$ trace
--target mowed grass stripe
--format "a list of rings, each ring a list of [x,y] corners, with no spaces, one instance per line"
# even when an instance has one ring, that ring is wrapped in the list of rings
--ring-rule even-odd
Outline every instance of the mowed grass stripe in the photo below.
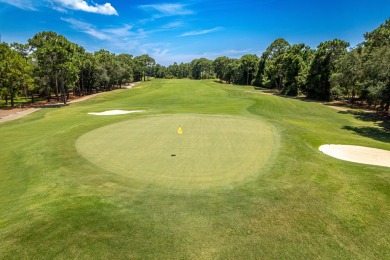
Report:
[[[183,115],[150,117],[121,122],[100,128],[83,135],[76,143],[78,151],[91,162],[105,169],[134,179],[178,189],[207,188],[211,186],[223,186],[242,181],[265,172],[264,166],[271,164],[272,154],[277,151],[273,150],[274,140],[272,131],[263,121],[236,117],[187,114]],[[183,134],[178,133],[179,126],[184,130]]]

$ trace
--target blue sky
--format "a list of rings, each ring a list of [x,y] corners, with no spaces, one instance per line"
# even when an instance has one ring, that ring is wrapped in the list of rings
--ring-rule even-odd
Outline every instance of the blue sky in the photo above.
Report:
[[[331,0],[327,1],[307,0],[260,0],[254,1],[224,0],[194,0],[188,1],[150,0],[0,0],[0,33],[3,41],[24,43],[35,34],[42,31],[54,31],[65,36],[71,41],[83,46],[90,52],[105,49],[115,53],[128,53],[136,56],[146,53],[155,58],[159,64],[168,65],[174,62],[188,62],[196,58],[205,57],[211,59],[221,56],[238,58],[247,53],[260,55],[274,39],[281,37],[292,43],[304,43],[314,48],[321,42],[337,38],[350,42],[352,47],[364,40],[363,34],[374,29],[390,17],[390,0]]]

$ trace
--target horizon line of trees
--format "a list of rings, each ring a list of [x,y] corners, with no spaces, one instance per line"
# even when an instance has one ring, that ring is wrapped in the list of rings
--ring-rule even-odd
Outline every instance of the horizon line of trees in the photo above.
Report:
[[[224,56],[211,60],[204,58],[196,59],[188,63],[173,64],[166,67],[156,63],[154,59],[146,54],[137,57],[127,54],[117,55],[106,50],[100,50],[94,53],[89,53],[82,47],[53,32],[42,32],[29,39],[27,44],[14,43],[9,45],[5,43],[0,43],[0,98],[14,105],[14,99],[18,96],[30,97],[34,103],[34,96],[46,97],[49,101],[53,96],[59,101],[66,103],[70,92],[79,96],[99,91],[107,91],[130,82],[145,80],[151,77],[171,79],[176,78],[207,79],[216,78],[229,84],[246,85],[263,88],[278,89],[282,94],[294,96],[303,94],[310,98],[320,100],[330,100],[347,98],[353,102],[357,100],[365,101],[379,110],[388,111],[390,104],[390,18],[373,31],[364,34],[365,41],[350,49],[350,43],[337,39],[321,42],[315,50],[302,43],[292,45],[282,38],[276,39],[259,57],[254,54],[247,54],[238,59]]]

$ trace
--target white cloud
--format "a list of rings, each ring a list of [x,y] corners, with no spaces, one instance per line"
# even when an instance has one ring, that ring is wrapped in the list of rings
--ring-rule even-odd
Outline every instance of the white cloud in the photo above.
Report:
[[[184,24],[185,23],[178,21],[174,21],[176,22],[172,22],[161,26],[161,29],[168,30],[175,29],[183,26]]]
[[[73,10],[82,11],[106,15],[118,15],[118,13],[114,7],[109,3],[106,3],[102,5],[97,4],[92,2],[91,6],[90,4],[83,0],[49,0],[54,6],[55,9],[60,10],[68,9]]]
[[[110,39],[110,36],[109,35],[97,30],[93,25],[88,23],[82,22],[78,20],[71,18],[65,19],[67,18],[60,18],[64,21],[70,23],[73,28],[77,30],[85,33],[94,37],[95,38],[102,40],[106,40]]]
[[[110,3],[106,3],[101,5],[97,4],[92,1],[91,0],[92,4],[88,4],[88,2],[84,0],[25,0],[0,0],[0,3],[4,3],[26,10],[37,10],[37,7],[41,6],[45,6],[44,2],[50,3],[52,8],[58,11],[65,12],[68,10],[75,10],[106,15],[118,15],[118,13],[115,9]]]
[[[120,45],[125,42],[128,44],[130,40],[131,41],[136,41],[141,38],[145,37],[143,32],[139,30],[136,32],[130,31],[134,28],[130,25],[124,25],[121,27],[116,27],[99,29],[95,25],[88,23],[72,18],[62,18],[60,19],[70,24],[72,28],[78,31],[89,35],[97,39],[102,40],[108,41],[115,46]],[[132,43],[128,45],[134,45]]]
[[[127,37],[133,35],[134,35],[134,33],[130,31],[133,27],[127,24],[122,27],[117,28],[103,29],[102,31],[113,36],[122,37]]]
[[[158,12],[152,17],[154,18],[158,18],[170,16],[177,16],[193,14],[193,10],[186,9],[186,6],[182,4],[169,4],[165,3],[167,4],[157,4],[145,5],[141,5],[138,7],[144,10],[154,12]]]
[[[36,10],[36,8],[35,8],[32,0],[0,0],[0,3],[5,3],[11,5],[12,5],[21,9],[28,10]]]
[[[72,18],[62,18],[60,19],[70,24],[72,28],[78,31],[89,35],[99,40],[102,40],[101,46],[105,46],[109,45],[111,49],[115,49],[119,51],[129,52],[132,51],[143,53],[150,53],[165,44],[157,43],[151,43],[146,40],[149,36],[151,34],[158,31],[163,31],[169,29],[162,29],[146,31],[141,28],[134,28],[133,26],[125,24],[121,27],[99,28],[92,24],[88,23]]]
[[[187,32],[180,35],[177,37],[182,37],[193,36],[206,34],[218,31],[224,28],[220,27],[214,27],[216,28],[206,30],[194,31]]]

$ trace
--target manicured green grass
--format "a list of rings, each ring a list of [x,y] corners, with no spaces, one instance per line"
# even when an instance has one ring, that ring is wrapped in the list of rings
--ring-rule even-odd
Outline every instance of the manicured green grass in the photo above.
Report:
[[[390,253],[390,168],[344,162],[318,152],[318,145],[329,143],[355,144],[390,150],[390,136],[381,128],[383,122],[363,120],[351,114],[346,114],[319,104],[281,97],[257,94],[252,88],[222,85],[211,81],[169,80],[155,80],[143,83],[132,90],[120,90],[100,95],[93,99],[66,107],[43,109],[19,120],[0,124],[0,259],[67,259],[190,258],[199,259],[222,258],[310,258],[389,259]],[[105,117],[86,114],[113,109],[147,110],[143,113]],[[113,148],[112,144],[121,145],[120,135],[134,130],[132,139],[123,138],[123,145],[144,148],[128,149],[131,158],[124,162],[127,150]],[[189,174],[188,179],[167,170],[173,160],[185,162],[188,166],[182,165],[175,169]],[[207,153],[234,157],[233,150],[229,150],[229,144],[240,152],[240,158],[211,158]],[[184,130],[181,143],[171,143],[177,136],[178,123]],[[221,168],[206,175],[204,169],[213,162]],[[204,138],[196,142],[184,138],[195,139],[199,137],[193,130],[205,131]],[[204,173],[211,181],[202,183],[198,177]],[[267,152],[260,147],[262,139],[267,141]],[[166,179],[158,175],[157,168],[169,175]],[[238,136],[234,136],[232,127],[238,128]],[[213,147],[207,147],[208,138],[212,140]],[[152,129],[142,128],[149,124],[155,124]],[[154,153],[159,145],[163,153]],[[121,164],[109,168],[109,162]],[[249,166],[253,167],[248,172],[241,170]],[[134,167],[132,171],[122,171],[128,167]],[[176,158],[171,158],[170,153],[177,153]],[[243,167],[234,168],[238,161]],[[161,132],[170,127],[169,133]],[[226,162],[226,174],[222,167]],[[152,134],[161,135],[161,140]],[[88,151],[89,146],[96,151]],[[101,155],[91,153],[101,151]]]
[[[141,119],[125,121],[99,128],[84,135],[77,140],[76,147],[81,155],[102,168],[134,179],[166,186],[168,188],[182,189],[207,188],[211,186],[224,186],[241,181],[248,181],[249,177],[256,176],[262,173],[262,169],[268,164],[272,164],[272,155],[277,152],[277,146],[273,150],[274,140],[272,130],[259,120],[251,120],[240,117],[212,116],[179,114],[181,115],[150,117]],[[179,126],[183,133],[178,133]]]

